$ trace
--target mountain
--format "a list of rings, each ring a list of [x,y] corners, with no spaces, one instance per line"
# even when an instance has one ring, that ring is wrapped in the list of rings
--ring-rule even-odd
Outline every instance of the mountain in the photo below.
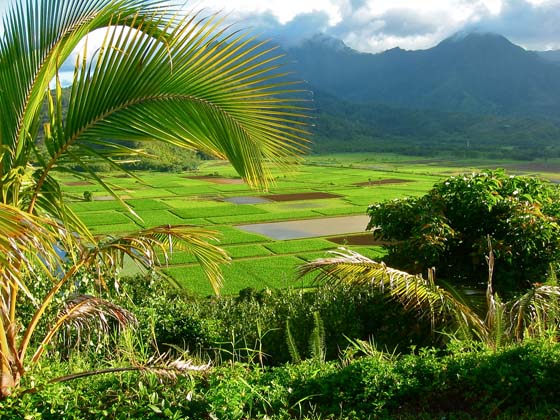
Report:
[[[389,152],[408,155],[423,156],[447,155],[451,156],[503,158],[522,160],[560,156],[560,127],[549,121],[541,119],[487,115],[404,108],[378,104],[361,104],[348,102],[319,91],[315,91],[314,100],[316,118],[312,150],[319,153],[348,152]]]
[[[542,58],[546,60],[556,64],[560,64],[560,50],[550,50],[546,51],[537,51],[536,53]]]
[[[461,33],[447,39],[430,49],[411,51],[396,48],[377,54],[360,53],[346,46],[340,41],[324,36],[316,36],[288,49],[288,54],[295,61],[292,65],[294,71],[309,82],[310,87],[351,103],[377,103],[401,108],[424,109],[439,111],[544,118],[560,121],[560,68],[554,63],[551,54],[544,58],[542,54],[526,50],[512,43],[502,36],[490,33]]]

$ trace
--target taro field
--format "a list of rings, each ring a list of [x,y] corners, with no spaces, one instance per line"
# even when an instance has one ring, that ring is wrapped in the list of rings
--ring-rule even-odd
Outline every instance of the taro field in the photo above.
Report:
[[[342,245],[375,259],[383,258],[383,250],[373,242],[371,233],[365,231],[367,223],[366,209],[369,204],[399,197],[423,194],[440,178],[433,175],[359,168],[350,166],[297,165],[289,172],[274,172],[274,184],[266,191],[251,190],[236,174],[230,166],[219,161],[206,162],[196,173],[163,173],[145,172],[135,173],[139,179],[129,176],[105,174],[103,179],[113,186],[138,216],[133,215],[110,196],[100,186],[72,178],[62,178],[62,184],[73,209],[96,234],[118,234],[163,224],[189,224],[217,231],[221,245],[232,258],[232,263],[223,267],[224,281],[223,294],[234,294],[245,288],[309,287],[312,279],[297,279],[296,268],[306,261],[328,255],[327,251],[334,250]],[[200,295],[209,295],[213,291],[192,255],[177,250],[164,271],[176,285]],[[91,193],[93,201],[85,201],[84,194]]]

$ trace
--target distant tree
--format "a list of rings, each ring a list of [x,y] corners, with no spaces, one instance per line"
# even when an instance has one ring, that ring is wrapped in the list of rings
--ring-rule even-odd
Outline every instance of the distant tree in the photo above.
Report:
[[[386,260],[389,264],[414,273],[424,272],[431,267],[435,267],[439,277],[467,285],[480,286],[486,284],[488,272],[485,256],[488,250],[489,237],[496,259],[494,275],[496,290],[513,292],[526,289],[533,283],[543,281],[552,266],[555,270],[560,260],[559,192],[557,187],[533,177],[510,176],[501,170],[451,177],[437,184],[423,197],[400,199],[372,205],[367,209],[371,219],[367,229],[373,229],[375,237],[395,242],[388,247],[389,252]]]

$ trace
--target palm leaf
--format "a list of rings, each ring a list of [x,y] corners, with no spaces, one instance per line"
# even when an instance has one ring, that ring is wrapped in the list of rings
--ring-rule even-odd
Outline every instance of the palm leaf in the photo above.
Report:
[[[73,337],[74,345],[80,343],[83,333],[95,331],[96,335],[106,335],[116,326],[118,330],[136,322],[135,317],[128,311],[116,305],[101,298],[87,295],[78,295],[68,300],[58,315],[56,321],[49,330],[30,361],[35,364],[53,338],[63,327],[66,328],[66,333],[67,347],[69,344],[68,337],[72,330],[77,334]]]
[[[106,273],[114,273],[116,268],[122,268],[126,257],[144,267],[151,268],[166,264],[170,254],[175,250],[181,250],[191,253],[202,267],[216,294],[218,294],[223,280],[220,265],[231,261],[225,251],[213,244],[217,239],[213,231],[185,225],[178,225],[174,226],[166,225],[147,229],[116,237],[97,238],[98,242],[91,245],[83,259],[89,260],[88,266],[95,268],[99,280],[102,281]]]
[[[115,14],[120,13],[122,23],[131,25],[133,15],[152,15],[163,2],[139,0],[118,0],[68,1],[46,0],[14,3],[3,20],[3,36],[0,40],[0,90],[3,96],[0,106],[0,114],[14,116],[16,124],[12,118],[0,121],[0,137],[2,144],[9,147],[11,153],[5,154],[0,167],[0,175],[7,169],[27,164],[32,147],[29,140],[35,138],[36,134],[38,113],[50,83],[58,69],[86,34],[103,27],[111,23]]]
[[[487,335],[485,325],[473,310],[460,301],[454,298],[452,294],[436,285],[431,277],[427,280],[419,275],[414,275],[388,267],[383,263],[376,262],[353,251],[342,248],[339,252],[332,252],[336,257],[314,260],[301,266],[299,270],[300,276],[312,273],[316,273],[315,282],[334,284],[334,285],[347,284],[376,287],[381,293],[385,293],[393,299],[397,301],[407,310],[419,311],[425,316],[429,316],[433,324],[439,320],[454,319],[457,327],[473,330],[482,335]]]
[[[531,289],[523,295],[508,305],[510,318],[511,331],[515,338],[520,341],[524,338],[524,334],[535,335],[539,335],[548,329],[556,330],[560,322],[560,286],[540,285]]]
[[[34,299],[24,281],[27,276],[31,275],[48,274],[56,270],[63,263],[60,254],[56,252],[55,245],[58,240],[66,240],[70,243],[71,239],[64,229],[53,220],[34,216],[20,210],[16,207],[0,204],[0,284],[2,291],[14,287],[23,289],[31,299]],[[7,302],[3,302],[3,310],[7,312]]]
[[[223,29],[223,21],[216,15],[201,17],[198,13],[182,16],[159,6],[166,2],[145,0],[97,0],[86,2],[79,0],[46,0],[14,5],[4,20],[5,35],[0,42],[0,87],[4,99],[0,105],[1,115],[15,115],[15,119],[3,119],[0,123],[0,140],[10,153],[4,153],[0,167],[0,177],[12,168],[25,167],[34,151],[34,140],[37,135],[39,110],[60,67],[83,38],[96,29],[107,28],[105,40],[92,61],[77,59],[75,76],[67,115],[63,116],[60,86],[58,82],[54,100],[49,100],[50,120],[45,129],[49,158],[42,162],[42,172],[30,203],[30,210],[34,208],[48,174],[67,158],[83,166],[89,165],[85,157],[97,156],[112,159],[131,152],[112,140],[161,140],[229,159],[237,170],[250,184],[266,187],[268,174],[264,160],[282,161],[304,150],[306,109],[297,89],[284,79],[286,75],[279,70],[281,55],[244,33]]]

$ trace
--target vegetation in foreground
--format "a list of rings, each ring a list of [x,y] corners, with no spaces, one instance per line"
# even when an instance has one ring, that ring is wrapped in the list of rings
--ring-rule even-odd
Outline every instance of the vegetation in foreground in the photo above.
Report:
[[[83,179],[100,185],[126,208],[118,193],[97,174],[95,164],[101,161],[123,171],[127,159],[144,156],[145,151],[132,148],[130,142],[158,142],[227,159],[249,185],[265,187],[271,179],[265,161],[281,163],[295,158],[304,150],[306,112],[300,90],[280,79],[278,56],[264,43],[255,43],[246,32],[223,29],[219,16],[203,16],[157,0],[40,1],[22,0],[11,5],[3,20],[0,48],[0,188],[0,279],[1,283],[0,352],[0,399],[18,388],[23,376],[37,364],[57,333],[66,324],[81,325],[100,320],[103,327],[110,323],[129,324],[131,316],[111,303],[90,295],[77,295],[81,278],[94,271],[99,287],[107,286],[105,279],[128,257],[149,268],[158,264],[167,247],[181,248],[194,254],[216,292],[221,282],[219,263],[229,261],[224,252],[211,243],[214,233],[194,227],[164,225],[121,235],[95,236],[70,207],[54,174],[68,171]],[[68,106],[64,108],[59,69],[85,37],[95,30],[106,30],[102,43],[89,60],[87,41],[76,59]],[[42,320],[54,305],[59,311],[40,341],[35,339]],[[40,275],[48,276],[50,285],[39,291],[33,281]],[[23,324],[24,307],[30,303],[36,312]],[[46,101],[48,116],[41,128],[41,110]]]
[[[0,322],[0,415],[10,418],[380,418],[431,416],[449,412],[461,416],[517,416],[556,413],[557,330],[555,285],[539,288],[512,308],[498,300],[489,281],[487,299],[493,338],[512,330],[516,344],[453,335],[447,312],[437,319],[429,284],[407,273],[399,274],[401,292],[422,292],[429,305],[400,305],[385,301],[384,290],[393,298],[392,270],[382,269],[388,280],[362,288],[267,292],[245,291],[237,297],[203,300],[165,295],[158,300],[133,294],[142,289],[138,285],[111,304],[103,292],[126,255],[151,268],[166,254],[166,244],[180,244],[204,266],[215,287],[219,282],[217,262],[228,260],[222,251],[208,243],[213,233],[195,228],[150,227],[139,233],[96,238],[68,204],[53,173],[62,168],[102,187],[125,205],[115,190],[96,175],[95,166],[100,160],[118,168],[122,155],[139,154],[123,141],[154,140],[227,158],[250,186],[266,186],[270,175],[263,161],[294,157],[305,142],[304,113],[291,87],[267,81],[280,76],[274,64],[243,34],[237,33],[224,37],[216,18],[172,17],[157,1],[103,0],[96,2],[24,2],[4,19],[4,37],[0,49],[0,82],[2,115],[16,117],[0,119],[2,146],[1,164],[0,273],[2,277],[2,316]],[[78,60],[67,109],[63,109],[57,70],[87,32],[108,27],[107,36],[93,63]],[[39,144],[40,110],[46,98],[49,115]],[[511,328],[503,319],[516,311],[515,325],[532,333]],[[445,335],[434,333],[434,319],[443,323]],[[476,316],[465,310],[454,313],[476,322]],[[450,303],[454,297],[435,293],[438,300]],[[460,329],[477,329],[467,322]],[[52,93],[49,86],[54,77],[56,88]]]
[[[540,282],[549,275],[557,272],[560,259],[560,195],[558,186],[534,177],[509,175],[502,171],[487,171],[450,177],[439,182],[424,196],[399,199],[370,205],[368,212],[371,219],[368,228],[373,230],[374,237],[395,242],[388,247],[387,263],[413,273],[425,272],[431,267],[436,267],[438,276],[459,285],[477,288],[484,287],[488,270],[485,256],[491,248],[495,257],[496,266],[493,272],[494,287],[502,294],[514,294]]]
[[[26,389],[0,402],[0,416],[15,419],[145,419],[314,419],[515,418],[555,418],[560,411],[557,379],[560,372],[560,348],[553,333],[518,343],[490,348],[483,343],[456,337],[429,334],[430,321],[396,310],[394,303],[385,300],[374,290],[357,286],[313,291],[282,291],[248,292],[239,297],[224,297],[211,300],[178,295],[152,296],[149,284],[145,290],[137,286],[146,279],[137,278],[129,284],[136,293],[124,298],[138,315],[140,336],[129,331],[120,335],[116,347],[86,345],[66,353],[53,348],[49,357],[26,376],[23,383]],[[189,360],[193,369],[184,374],[148,368],[133,372],[125,371],[131,363],[148,367],[154,352],[152,337],[157,339],[170,360]],[[87,370],[94,366],[106,369],[112,373],[47,384],[47,378]],[[291,350],[285,326],[288,319],[292,334],[293,344],[300,352]],[[377,341],[361,339],[372,330]],[[396,350],[387,347],[391,341],[400,343]],[[213,354],[211,367],[206,366],[208,354]],[[293,359],[274,366],[273,361]]]

